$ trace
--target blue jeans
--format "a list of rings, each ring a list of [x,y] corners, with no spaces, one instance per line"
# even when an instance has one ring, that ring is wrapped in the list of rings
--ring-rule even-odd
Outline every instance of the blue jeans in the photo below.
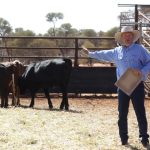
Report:
[[[123,141],[128,140],[128,128],[127,117],[129,109],[129,105],[130,99],[131,99],[135,113],[137,118],[139,129],[139,138],[142,138],[142,140],[147,140],[149,136],[147,133],[148,128],[146,116],[144,102],[145,96],[144,89],[144,85],[142,81],[133,92],[130,96],[126,95],[124,92],[119,89],[118,90],[118,100],[119,100],[118,104],[119,118],[118,122],[119,130],[119,134],[122,142]]]

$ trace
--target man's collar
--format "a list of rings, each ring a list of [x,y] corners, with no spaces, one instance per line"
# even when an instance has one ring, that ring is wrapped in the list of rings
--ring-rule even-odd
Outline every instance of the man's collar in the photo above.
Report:
[[[132,45],[126,46],[122,46],[123,48],[128,49],[132,47],[135,43],[130,44]]]

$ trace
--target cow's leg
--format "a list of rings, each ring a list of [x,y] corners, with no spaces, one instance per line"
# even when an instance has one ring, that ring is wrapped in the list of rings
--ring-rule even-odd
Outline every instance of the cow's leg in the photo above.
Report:
[[[60,109],[63,109],[65,106],[65,110],[69,110],[68,97],[67,93],[67,89],[66,86],[62,86],[61,90],[62,88],[62,97],[63,95],[62,100],[60,107]]]
[[[19,106],[20,106],[20,90],[18,86],[17,85],[16,92],[16,96],[17,100],[16,105]]]
[[[1,106],[2,108],[5,107],[6,103],[7,105],[8,106],[8,95],[7,88],[3,88],[1,91]],[[7,98],[7,99],[6,100],[6,98]],[[7,101],[7,102],[6,102],[6,101]]]
[[[1,108],[5,107],[4,106],[4,97],[1,92]]]
[[[45,88],[44,91],[45,95],[48,100],[48,104],[50,109],[54,108],[53,107],[50,97],[48,88]]]
[[[8,106],[8,94],[10,93],[6,92],[5,91],[4,98],[4,107],[7,108]]]
[[[1,107],[3,108],[7,108],[8,106],[8,93],[6,88],[5,90],[1,92]]]
[[[4,107],[7,108],[8,106],[8,96],[5,97]]]
[[[11,84],[12,92],[12,106],[15,106],[16,105],[16,101],[15,92],[16,92],[15,87],[15,76],[13,72],[12,77],[12,86]]]
[[[16,98],[14,94],[12,94],[12,106],[15,106],[16,104]]]
[[[17,101],[16,106],[20,106],[20,99],[21,98],[17,97]]]
[[[31,102],[29,106],[30,107],[32,107],[33,109],[34,104],[35,92],[36,91],[31,90]]]

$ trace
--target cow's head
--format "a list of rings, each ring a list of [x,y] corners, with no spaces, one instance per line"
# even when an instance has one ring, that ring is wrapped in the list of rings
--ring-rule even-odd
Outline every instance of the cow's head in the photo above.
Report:
[[[18,60],[16,60],[12,62],[13,64],[14,70],[13,70],[16,77],[16,78],[22,75],[26,68],[26,66]]]

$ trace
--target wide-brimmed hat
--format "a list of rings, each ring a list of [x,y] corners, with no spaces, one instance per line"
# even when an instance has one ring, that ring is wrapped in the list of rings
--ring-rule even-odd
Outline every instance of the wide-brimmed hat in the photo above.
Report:
[[[129,26],[126,26],[122,28],[121,31],[122,32],[117,32],[115,35],[115,39],[119,44],[124,45],[122,38],[122,36],[121,35],[126,32],[130,32],[134,35],[133,39],[133,43],[134,43],[140,38],[141,34],[138,30],[133,30],[133,28]]]

